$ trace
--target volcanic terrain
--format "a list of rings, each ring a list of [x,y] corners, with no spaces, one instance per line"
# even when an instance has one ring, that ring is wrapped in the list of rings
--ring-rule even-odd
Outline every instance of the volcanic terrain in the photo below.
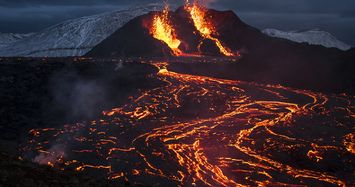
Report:
[[[344,51],[334,48],[328,48],[317,45],[310,45],[306,43],[297,43],[284,39],[271,37],[241,21],[233,11],[219,11],[201,8],[204,13],[205,25],[214,29],[212,36],[216,38],[240,60],[236,63],[225,66],[218,64],[172,64],[172,70],[184,73],[203,75],[236,80],[241,80],[294,87],[316,91],[341,93],[346,92],[354,93],[355,81],[354,71],[355,53],[354,48]],[[194,55],[211,56],[223,56],[215,42],[208,38],[204,38],[201,32],[197,30],[189,13],[183,6],[173,12],[168,12],[169,24],[173,26],[175,37],[181,42],[178,48],[183,55],[176,55],[170,47],[164,42],[155,38],[149,29],[155,16],[163,14],[162,12],[151,12],[146,15],[140,16],[132,20],[86,54],[87,57],[143,57],[190,56]]]
[[[111,187],[117,184],[130,185],[171,186],[352,186],[355,182],[355,128],[354,67],[354,48],[347,51],[295,42],[265,35],[259,30],[244,23],[231,11],[222,12],[193,5],[181,7],[175,11],[154,12],[134,18],[82,57],[68,58],[0,58],[1,139],[1,172],[0,184],[4,186],[15,186],[19,184],[61,186],[94,186],[101,182]],[[45,166],[34,165],[28,161],[33,161]]]

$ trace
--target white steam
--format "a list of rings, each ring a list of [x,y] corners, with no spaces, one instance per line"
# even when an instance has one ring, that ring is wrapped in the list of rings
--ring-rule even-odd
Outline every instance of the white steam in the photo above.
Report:
[[[49,153],[43,153],[43,152],[38,155],[38,156],[33,159],[33,161],[38,163],[41,164],[50,164],[48,163],[54,164],[58,158],[66,156],[65,155],[65,150],[63,146],[59,144],[57,145],[55,145],[52,147],[47,151]]]
[[[70,119],[81,120],[85,120],[91,118],[95,116],[95,114],[102,112],[97,110],[103,109],[107,104],[105,87],[101,81],[84,78],[73,71],[63,71],[56,74],[52,78],[51,83],[53,98],[53,107],[65,112],[66,118]]]
[[[119,69],[123,68],[123,62],[124,61],[120,60],[115,69],[115,71],[119,70]]]

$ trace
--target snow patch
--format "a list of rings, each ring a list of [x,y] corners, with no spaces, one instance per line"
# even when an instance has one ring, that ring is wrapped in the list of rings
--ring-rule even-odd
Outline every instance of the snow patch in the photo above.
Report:
[[[58,57],[81,56],[88,52],[95,46],[112,34],[133,18],[150,12],[156,10],[162,10],[166,4],[149,4],[145,5],[139,4],[128,8],[106,13],[74,19],[56,25],[44,30],[18,40],[11,40],[11,42],[6,41],[2,43],[0,38],[0,57],[42,57],[46,56],[51,57]],[[176,10],[179,6],[174,5],[170,6],[170,10]],[[16,34],[12,37],[15,38]]]
[[[302,31],[287,31],[289,32],[273,29],[266,29],[261,32],[270,36],[275,37],[287,39],[292,41],[300,43],[304,42],[308,43],[312,45],[321,45],[328,48],[337,48],[344,51],[348,50],[352,47],[351,46],[340,41],[333,36],[329,33],[328,32],[317,29],[306,30]]]

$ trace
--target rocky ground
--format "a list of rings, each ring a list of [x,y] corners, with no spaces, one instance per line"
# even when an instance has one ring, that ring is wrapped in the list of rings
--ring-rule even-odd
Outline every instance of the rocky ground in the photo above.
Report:
[[[101,111],[120,106],[129,96],[146,89],[154,87],[161,83],[148,79],[146,75],[158,72],[156,68],[145,64],[130,62],[121,62],[122,66],[117,66],[118,62],[114,61],[106,62],[90,59],[67,58],[49,59],[24,59],[16,58],[0,59],[0,187],[11,186],[130,186],[137,186],[122,179],[110,180],[95,177],[75,171],[61,171],[45,165],[40,165],[24,158],[18,148],[20,144],[26,142],[29,130],[36,128],[53,127],[82,120],[89,120],[100,114]]]
[[[25,186],[31,187],[35,186],[42,187],[77,187],[81,186],[92,187],[102,186],[113,187],[139,186],[124,180],[120,179],[110,180],[102,178],[98,178],[90,175],[81,173],[76,171],[64,171],[58,170],[46,165],[42,165],[23,159],[17,155],[22,154],[16,151],[16,147],[17,145],[10,141],[4,140],[0,140],[0,187],[27,187]]]

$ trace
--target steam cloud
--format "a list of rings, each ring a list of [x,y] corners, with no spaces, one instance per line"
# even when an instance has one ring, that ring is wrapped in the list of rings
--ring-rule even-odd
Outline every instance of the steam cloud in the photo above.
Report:
[[[108,104],[105,98],[106,94],[105,87],[99,80],[87,79],[73,71],[62,71],[54,75],[51,80],[51,87],[53,98],[53,107],[64,113],[66,119],[73,120],[83,120],[93,118],[97,114],[101,112],[100,110],[104,108]]]
[[[41,153],[37,156],[35,157],[33,161],[38,163],[41,164],[48,164],[49,162],[53,164],[54,163],[55,163],[58,158],[62,156],[65,156],[65,150],[63,146],[59,144],[57,145],[55,145],[48,150],[49,153]]]

